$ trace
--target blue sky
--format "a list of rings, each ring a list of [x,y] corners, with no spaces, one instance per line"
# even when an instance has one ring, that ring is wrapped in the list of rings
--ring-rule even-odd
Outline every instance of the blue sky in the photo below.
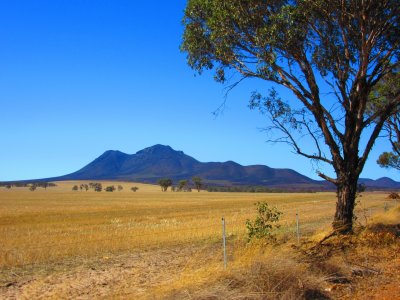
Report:
[[[267,120],[256,112],[248,109],[248,99],[253,90],[266,91],[269,87],[268,83],[257,81],[246,82],[230,92],[224,112],[217,117],[212,114],[224,100],[224,87],[213,81],[211,72],[198,76],[186,65],[186,57],[179,50],[183,28],[181,22],[186,1],[136,1],[42,0],[28,1],[0,1],[0,98],[1,110],[0,181],[39,178],[63,175],[77,170],[107,150],[119,150],[130,154],[155,144],[164,144],[183,151],[201,161],[222,161],[233,160],[244,165],[261,164],[281,168],[292,168],[315,179],[316,168],[306,159],[293,154],[288,146],[266,143],[268,136],[259,129],[267,126]],[[390,150],[388,143],[382,139],[376,143],[362,176],[376,179],[385,176],[400,180],[398,172],[379,168],[375,162],[380,152]],[[330,168],[321,167],[323,171],[332,174]]]

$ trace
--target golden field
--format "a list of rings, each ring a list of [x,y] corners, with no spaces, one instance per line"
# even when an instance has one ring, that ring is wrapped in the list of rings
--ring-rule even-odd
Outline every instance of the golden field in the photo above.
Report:
[[[248,246],[246,238],[245,219],[254,219],[256,214],[254,203],[263,200],[283,211],[279,238],[296,246],[296,211],[299,215],[302,242],[318,233],[327,231],[333,217],[335,206],[335,193],[283,194],[246,193],[170,192],[161,192],[159,186],[121,182],[101,182],[104,188],[109,185],[122,185],[124,190],[115,192],[72,191],[72,186],[83,182],[57,182],[57,187],[39,188],[33,192],[26,188],[0,189],[0,267],[2,271],[0,277],[0,294],[7,298],[73,298],[85,295],[89,298],[120,298],[157,297],[162,298],[176,290],[181,291],[195,282],[201,286],[212,274],[223,273],[221,238],[221,217],[226,218],[228,267],[251,263],[256,256],[252,251],[260,252],[260,246]],[[358,223],[365,224],[371,221],[371,215],[383,214],[385,201],[390,207],[394,206],[393,200],[388,200],[385,193],[364,193],[357,207]],[[265,247],[267,257],[275,256],[270,248]],[[133,185],[140,188],[135,194],[130,189]],[[179,298],[191,297],[178,293]]]

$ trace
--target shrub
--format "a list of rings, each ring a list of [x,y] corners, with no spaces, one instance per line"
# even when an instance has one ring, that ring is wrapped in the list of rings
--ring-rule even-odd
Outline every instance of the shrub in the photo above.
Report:
[[[139,188],[135,186],[130,189],[134,192],[136,192]]]
[[[100,183],[94,183],[93,185],[94,191],[99,192],[103,191],[102,190],[102,184]]]
[[[253,238],[262,239],[260,238],[265,238],[272,241],[276,241],[275,235],[272,231],[276,228],[279,228],[278,222],[282,214],[276,207],[269,207],[267,202],[258,202],[256,203],[258,215],[254,221],[246,220],[246,226],[248,233],[248,237],[250,241]]]
[[[107,186],[105,189],[106,192],[113,192],[115,190],[115,186],[111,185],[113,186]]]
[[[398,193],[394,192],[393,192],[389,194],[387,198],[390,199],[400,199],[400,195]]]

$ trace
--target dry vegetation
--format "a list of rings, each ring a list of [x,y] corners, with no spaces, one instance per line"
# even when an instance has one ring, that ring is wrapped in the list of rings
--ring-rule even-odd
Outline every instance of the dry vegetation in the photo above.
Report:
[[[276,299],[360,297],[378,295],[378,290],[386,286],[389,297],[400,297],[399,284],[399,263],[399,228],[392,224],[399,223],[400,210],[392,209],[384,214],[385,201],[390,210],[396,200],[388,200],[385,193],[365,193],[357,207],[358,223],[367,225],[367,229],[359,227],[356,235],[344,241],[338,241],[335,236],[318,246],[317,242],[326,234],[334,212],[335,193],[296,194],[190,193],[162,193],[158,186],[127,183],[103,182],[103,186],[120,184],[125,188],[119,192],[71,191],[72,186],[82,182],[61,182],[56,188],[40,189],[32,192],[25,188],[0,189],[0,196],[0,298],[123,298],[218,299],[235,298],[258,299]],[[253,204],[258,201],[266,201],[283,211],[278,245],[267,245],[260,242],[247,243],[245,221],[255,217],[255,208]],[[223,270],[221,242],[221,216],[227,220],[228,247],[228,269]],[[297,244],[295,236],[295,212],[300,214],[301,244]],[[135,194],[129,188],[134,185],[140,188]],[[392,276],[384,276],[389,271]]]

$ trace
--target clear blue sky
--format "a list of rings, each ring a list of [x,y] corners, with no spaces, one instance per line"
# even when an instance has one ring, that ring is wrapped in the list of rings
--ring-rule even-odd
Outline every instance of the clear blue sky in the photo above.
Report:
[[[315,179],[315,167],[308,160],[292,154],[287,146],[266,143],[267,135],[259,130],[268,124],[264,117],[246,107],[252,90],[266,91],[269,87],[267,83],[248,81],[231,92],[224,112],[216,118],[211,114],[224,100],[224,87],[213,81],[211,73],[198,76],[187,66],[185,55],[179,51],[182,32],[181,20],[186,1],[70,0],[0,1],[0,97],[1,111],[0,180],[20,180],[63,175],[77,170],[110,148],[131,154],[153,144],[161,143],[183,151],[201,161],[222,161],[233,160],[243,165],[260,164],[282,168],[292,168]],[[391,149],[386,141],[379,139],[361,176],[375,179],[386,175],[400,181],[398,172],[381,169],[374,163],[381,151]],[[322,168],[330,174],[329,168]]]

